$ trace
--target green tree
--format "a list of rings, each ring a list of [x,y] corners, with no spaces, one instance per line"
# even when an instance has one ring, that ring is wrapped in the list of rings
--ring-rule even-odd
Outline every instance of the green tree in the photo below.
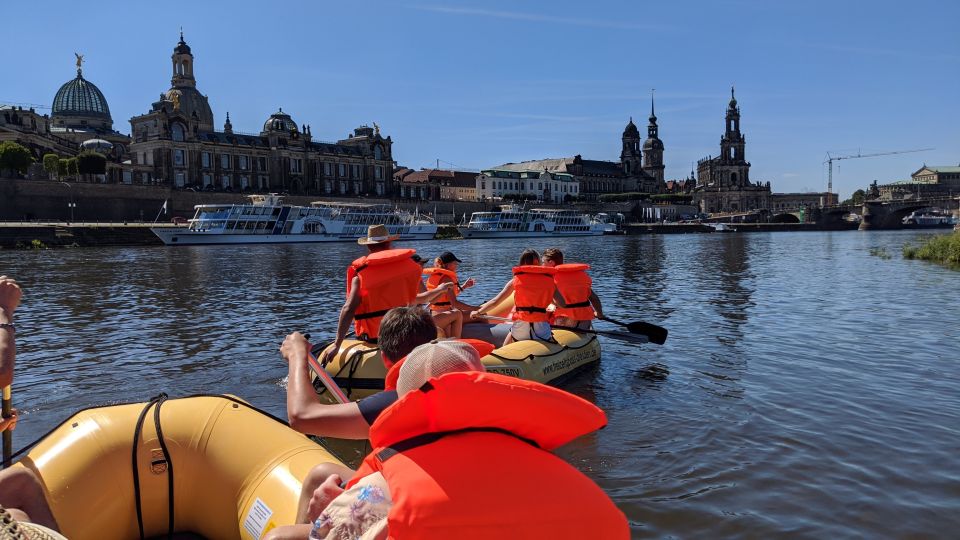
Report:
[[[0,142],[0,170],[11,170],[21,174],[25,173],[27,169],[35,160],[27,149],[21,145],[12,141]]]
[[[77,162],[78,172],[80,174],[105,174],[106,170],[106,158],[101,154],[94,152],[82,152],[76,158]]]
[[[66,176],[69,174],[68,169],[69,164],[69,160],[65,158],[61,158],[58,160],[57,171],[58,179]]]
[[[840,203],[842,205],[862,205],[866,198],[866,194],[863,189],[859,189],[852,193],[851,198],[847,199]]]
[[[79,174],[78,165],[78,161],[76,157],[72,157],[67,160],[67,174],[74,177]]]
[[[44,171],[52,178],[57,176],[59,169],[59,155],[48,153],[43,156],[42,160]]]

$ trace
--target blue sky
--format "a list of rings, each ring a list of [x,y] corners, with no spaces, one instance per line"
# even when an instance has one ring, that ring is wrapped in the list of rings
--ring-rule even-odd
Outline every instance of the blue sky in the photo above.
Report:
[[[198,88],[209,97],[218,127],[229,110],[235,130],[257,133],[270,113],[281,107],[299,123],[311,123],[315,139],[336,140],[360,124],[376,122],[394,139],[395,160],[410,167],[445,166],[478,169],[506,162],[580,154],[591,159],[618,159],[621,132],[631,114],[645,135],[651,88],[655,88],[667,179],[685,177],[696,159],[717,153],[730,84],[736,84],[753,180],[771,180],[774,191],[820,191],[826,188],[825,152],[844,154],[933,147],[935,151],[840,162],[834,173],[835,190],[844,196],[875,179],[884,182],[906,178],[922,164],[953,165],[960,163],[960,2],[829,1],[593,2],[558,1],[402,2],[266,2],[116,3],[41,2],[36,9],[20,9],[3,34],[22,54],[9,53],[0,88],[0,102],[50,104],[59,85],[73,77],[74,50],[86,55],[84,75],[106,93],[117,130],[129,133],[129,117],[143,113],[169,85],[171,53],[181,25],[195,56]]]

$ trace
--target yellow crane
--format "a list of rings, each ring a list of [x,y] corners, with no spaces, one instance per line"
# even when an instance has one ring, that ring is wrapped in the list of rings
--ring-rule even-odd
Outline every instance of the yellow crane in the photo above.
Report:
[[[855,155],[833,156],[827,151],[827,160],[823,162],[828,164],[828,198],[827,205],[834,204],[832,197],[832,184],[833,162],[846,159],[851,159],[866,158],[890,155],[910,153],[935,150],[935,148],[925,148],[921,149],[903,150],[867,154],[863,154],[859,152]]]

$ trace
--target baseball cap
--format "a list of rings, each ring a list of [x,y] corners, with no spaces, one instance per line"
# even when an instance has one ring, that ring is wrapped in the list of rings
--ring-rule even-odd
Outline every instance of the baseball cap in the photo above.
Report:
[[[476,350],[464,341],[452,340],[435,340],[417,347],[408,355],[400,368],[396,387],[398,395],[402,396],[411,391],[418,389],[430,379],[447,373],[471,371],[486,371]]]
[[[449,251],[444,251],[439,257],[440,261],[444,264],[448,264],[455,261],[458,262],[463,262],[456,257],[453,253]]]

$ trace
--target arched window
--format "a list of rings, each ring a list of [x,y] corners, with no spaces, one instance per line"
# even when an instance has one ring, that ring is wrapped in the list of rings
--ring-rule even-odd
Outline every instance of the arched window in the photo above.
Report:
[[[185,130],[182,124],[178,123],[173,123],[171,126],[171,136],[174,141],[185,141]]]
[[[730,176],[731,182],[731,184],[736,184],[737,182],[737,175],[734,171],[734,173],[731,173],[731,178]]]
[[[382,158],[382,151],[381,146],[378,145],[374,147],[374,154],[375,160],[381,160]]]

